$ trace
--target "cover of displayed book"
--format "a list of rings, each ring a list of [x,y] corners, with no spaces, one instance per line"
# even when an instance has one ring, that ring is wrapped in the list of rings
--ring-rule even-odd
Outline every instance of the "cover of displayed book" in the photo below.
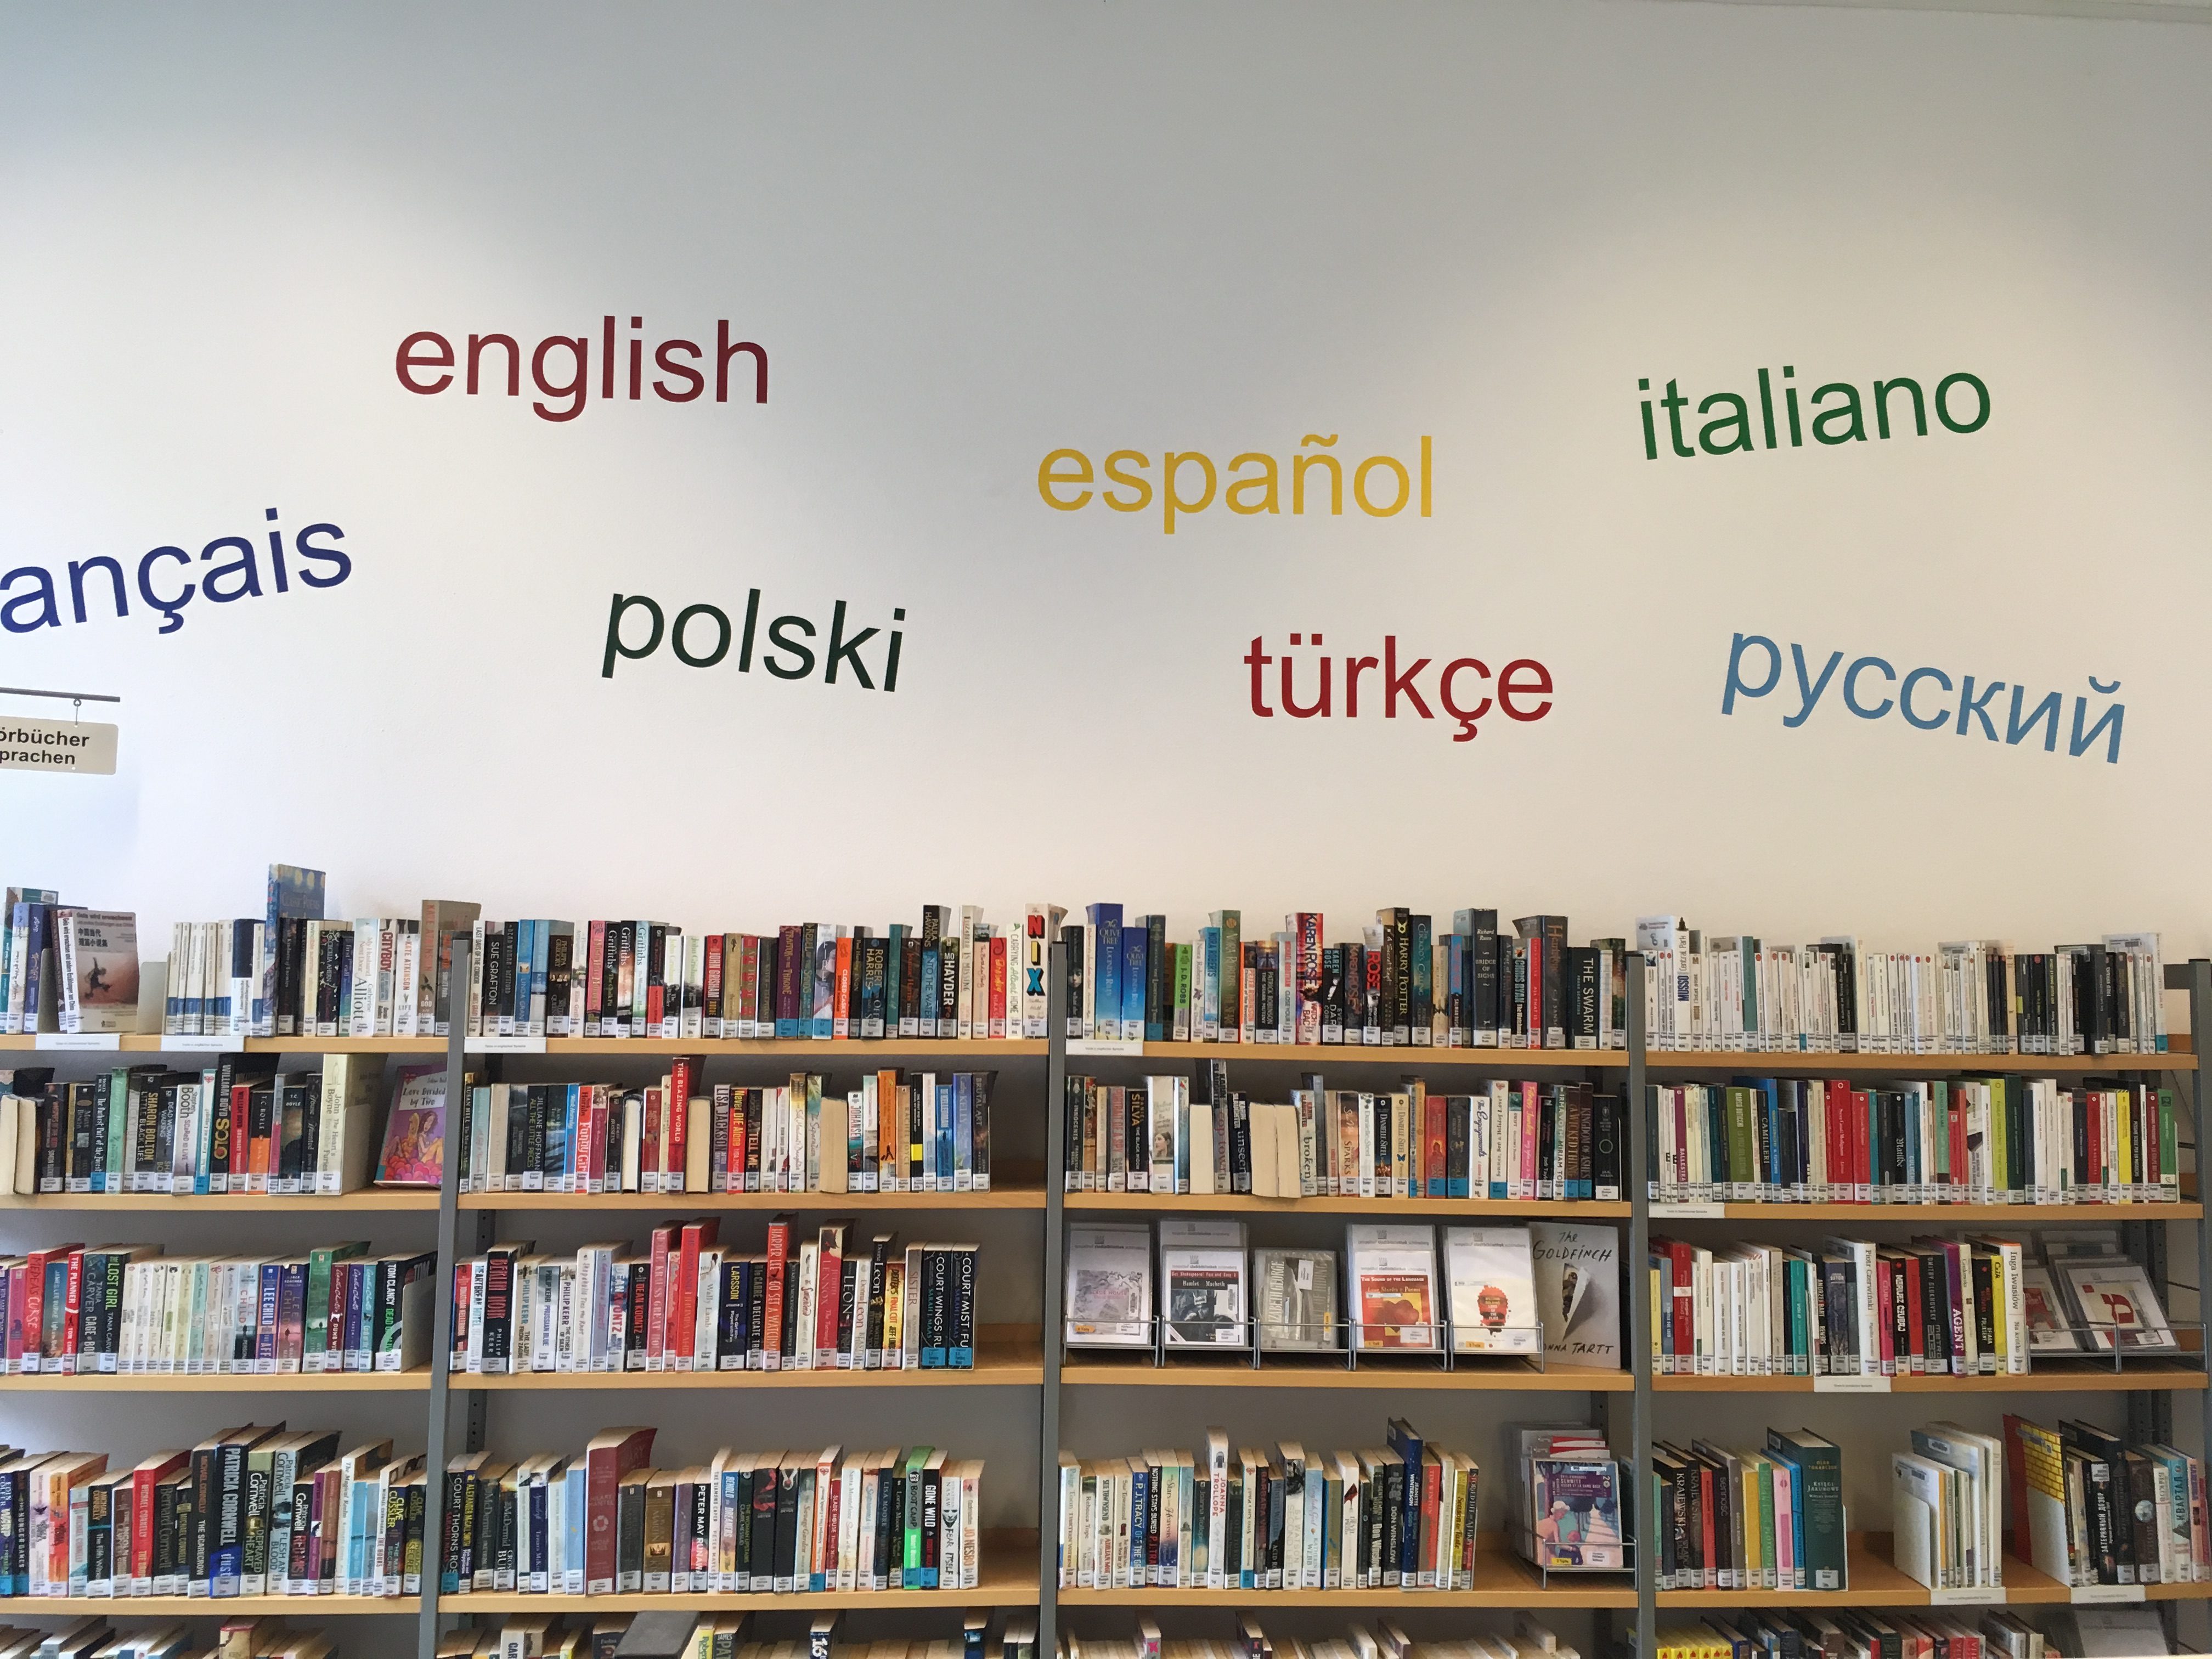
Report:
[[[414,1063],[401,1066],[396,1073],[387,1112],[384,1137],[374,1179],[380,1186],[438,1188],[442,1182],[445,1139],[445,1066],[441,1063]]]
[[[1621,1368],[1619,1231],[1613,1226],[1538,1222],[1530,1224],[1537,1310],[1541,1317],[1547,1364],[1609,1370]]]
[[[1445,1229],[1445,1254],[1452,1348],[1458,1352],[1538,1352],[1546,1334],[1537,1309],[1530,1231],[1527,1226],[1453,1227]]]
[[[2060,1261],[2056,1266],[2096,1350],[2109,1351],[2115,1347],[2172,1348],[2176,1344],[2148,1277],[2140,1265],[2126,1258],[2071,1258]]]
[[[1255,1252],[1259,1310],[1259,1342],[1263,1352],[1335,1352],[1340,1345],[1337,1316],[1337,1260],[1334,1250],[1261,1249]]]
[[[1072,1229],[1069,1234],[1066,1297],[1066,1340],[1070,1346],[1148,1346],[1152,1340],[1151,1232],[1143,1226],[1121,1225]]]
[[[1436,1244],[1430,1229],[1354,1224],[1348,1229],[1347,1254],[1354,1345],[1359,1350],[1434,1351],[1438,1349]]]
[[[1162,1301],[1166,1315],[1165,1340],[1168,1346],[1248,1346],[1245,1232],[1242,1222],[1164,1219],[1159,1224]]]
[[[59,929],[59,1025],[64,1032],[127,1032],[136,1030],[140,974],[134,913],[58,908],[54,913]]]
[[[1579,1461],[1538,1458],[1532,1462],[1532,1506],[1535,1514],[1536,1565],[1552,1569],[1620,1570],[1626,1567],[1620,1522],[1620,1464],[1611,1461]]]

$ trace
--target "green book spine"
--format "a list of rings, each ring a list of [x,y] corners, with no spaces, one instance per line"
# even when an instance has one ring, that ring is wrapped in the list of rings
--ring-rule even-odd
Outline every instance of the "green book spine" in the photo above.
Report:
[[[1761,1557],[1764,1564],[1768,1589],[1778,1587],[1777,1577],[1778,1547],[1775,1533],[1773,1495],[1773,1472],[1771,1463],[1762,1458],[1756,1462]]]
[[[1753,1115],[1752,1090],[1734,1085],[1728,1090],[1729,1179],[1741,1188],[1757,1181],[1756,1133]]]
[[[1192,946],[1188,944],[1179,944],[1175,946],[1174,992],[1174,1008],[1175,1024],[1178,1031],[1194,1038],[1196,1034],[1192,1029]]]
[[[2161,1087],[2157,1091],[2159,1152],[2159,1169],[2163,1197],[2166,1201],[2175,1201],[2179,1196],[2178,1150],[2174,1095],[2172,1089]]]
[[[2009,1127],[2003,1079],[1999,1076],[1985,1079],[1990,1091],[1989,1133],[1992,1144],[1989,1150],[1990,1178],[1993,1185],[2002,1189],[2009,1185]]]
[[[1786,1279],[1790,1307],[1790,1353],[1797,1360],[1796,1375],[1809,1375],[1811,1347],[1807,1299],[1807,1284],[1810,1264],[1794,1258],[1788,1260]]]
[[[123,1185],[124,1138],[128,1113],[129,1073],[120,1068],[109,1073],[108,1123],[105,1151],[105,1190],[111,1194],[121,1192]]]
[[[1221,936],[1221,968],[1219,997],[1221,1032],[1224,1041],[1237,1041],[1241,1025],[1241,911],[1224,910],[1213,914],[1212,925],[1219,928]]]

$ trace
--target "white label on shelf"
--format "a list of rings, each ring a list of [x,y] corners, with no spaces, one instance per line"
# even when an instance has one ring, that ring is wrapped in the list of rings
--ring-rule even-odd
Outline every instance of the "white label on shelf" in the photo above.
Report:
[[[2007,1598],[2002,1587],[1983,1586],[1930,1589],[1930,1605],[1939,1606],[2002,1605]]]
[[[120,1035],[116,1033],[42,1033],[35,1034],[34,1048],[40,1051],[117,1051],[120,1045]]]
[[[541,1035],[469,1037],[465,1039],[465,1052],[471,1054],[546,1054],[546,1038]]]
[[[164,1050],[177,1052],[228,1052],[242,1048],[245,1039],[228,1036],[193,1035],[166,1036],[161,1040]]]
[[[1892,1377],[1880,1374],[1832,1375],[1816,1374],[1814,1377],[1814,1391],[1817,1394],[1887,1394],[1892,1392]]]
[[[2091,1605],[2142,1602],[2146,1601],[2146,1588],[2141,1584],[2099,1584],[2072,1587],[2069,1593],[2071,1603],[2077,1605]]]
[[[1143,1041],[1136,1039],[1070,1039],[1065,1049],[1069,1054],[1100,1056],[1141,1057],[1146,1050]]]
[[[1725,1205],[1717,1202],[1666,1202],[1650,1204],[1649,1214],[1655,1218],[1725,1218]]]

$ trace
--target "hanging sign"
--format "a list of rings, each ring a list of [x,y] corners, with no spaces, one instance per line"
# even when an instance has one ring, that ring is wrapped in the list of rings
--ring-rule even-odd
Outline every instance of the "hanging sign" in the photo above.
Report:
[[[114,775],[118,728],[112,724],[51,720],[9,716],[0,717],[0,769],[67,775]]]

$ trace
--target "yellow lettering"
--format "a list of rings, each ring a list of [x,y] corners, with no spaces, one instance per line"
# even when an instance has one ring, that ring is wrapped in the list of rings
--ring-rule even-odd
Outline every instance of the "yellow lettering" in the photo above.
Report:
[[[1229,469],[1231,478],[1248,462],[1257,462],[1264,471],[1260,477],[1232,481],[1224,492],[1224,499],[1231,512],[1243,514],[1278,513],[1278,468],[1271,455],[1248,452],[1235,458]],[[1243,492],[1262,491],[1261,500],[1252,505],[1244,505],[1240,498]]]
[[[1113,452],[1105,458],[1103,467],[1105,477],[1113,483],[1129,486],[1137,492],[1133,499],[1125,500],[1109,491],[1102,491],[1100,499],[1110,508],[1119,512],[1138,512],[1150,504],[1153,491],[1148,481],[1122,469],[1117,465],[1126,458],[1133,459],[1139,470],[1149,467],[1148,459],[1143,453],[1123,449]]]
[[[1163,458],[1164,532],[1171,536],[1176,531],[1175,519],[1177,512],[1194,513],[1204,510],[1214,500],[1218,476],[1210,458],[1202,453],[1167,452]],[[1204,493],[1194,501],[1185,501],[1177,493],[1176,478],[1178,469],[1186,462],[1194,462],[1203,471]]]
[[[1091,492],[1086,489],[1072,500],[1064,499],[1055,493],[1054,486],[1065,484],[1089,484],[1092,480],[1091,464],[1083,452],[1064,447],[1052,452],[1044,458],[1038,469],[1038,489],[1047,505],[1060,511],[1078,511],[1091,499]],[[1077,469],[1072,473],[1057,470],[1058,462],[1072,459]]]
[[[1362,510],[1372,516],[1392,516],[1403,509],[1410,498],[1411,484],[1406,468],[1395,459],[1387,456],[1374,456],[1364,460],[1354,471],[1353,496]],[[1370,473],[1379,467],[1388,468],[1395,476],[1397,486],[1391,504],[1386,507],[1377,506],[1369,499],[1367,483]]]

